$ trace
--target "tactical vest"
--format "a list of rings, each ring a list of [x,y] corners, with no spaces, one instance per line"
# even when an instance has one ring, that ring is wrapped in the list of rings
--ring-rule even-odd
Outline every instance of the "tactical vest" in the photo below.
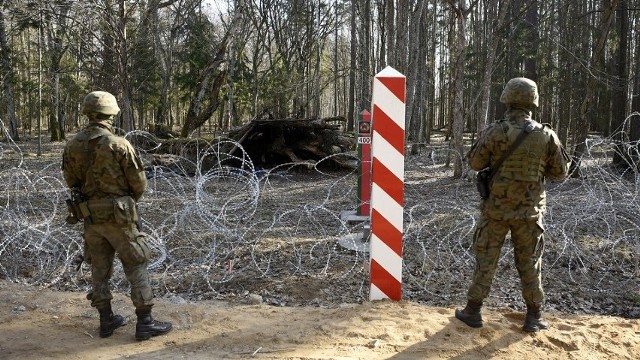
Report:
[[[502,177],[512,180],[538,182],[543,180],[546,162],[546,153],[550,135],[541,124],[534,122],[535,126],[534,130],[526,136],[522,142],[504,162],[497,174]],[[503,126],[506,127],[506,133],[508,140],[508,144],[513,143],[521,131],[524,125],[515,125],[508,121],[504,121]]]
[[[93,179],[93,174],[90,170],[94,160],[93,155],[94,149],[97,141],[91,141],[99,138],[112,135],[112,133],[106,129],[97,126],[79,133],[76,139],[83,144],[82,158],[83,158],[82,164],[83,184],[83,191],[86,192],[84,196],[88,196],[94,192],[95,183]]]

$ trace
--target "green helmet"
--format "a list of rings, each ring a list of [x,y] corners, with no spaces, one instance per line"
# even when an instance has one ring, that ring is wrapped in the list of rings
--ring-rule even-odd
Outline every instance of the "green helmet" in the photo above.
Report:
[[[93,113],[97,113],[107,115],[111,115],[115,116],[121,111],[117,104],[116,98],[111,94],[107,92],[103,91],[93,91],[85,96],[83,103],[82,110],[82,114],[88,115]]]
[[[500,97],[500,102],[506,104],[515,104],[528,106],[532,105],[538,108],[539,104],[539,97],[536,83],[532,80],[522,77],[514,78],[508,81]]]

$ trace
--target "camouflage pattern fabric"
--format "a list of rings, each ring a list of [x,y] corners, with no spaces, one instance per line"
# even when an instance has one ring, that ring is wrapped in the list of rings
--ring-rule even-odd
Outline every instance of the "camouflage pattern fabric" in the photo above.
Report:
[[[92,305],[99,309],[108,304],[112,297],[109,286],[109,280],[112,274],[114,257],[117,252],[131,287],[131,298],[136,308],[152,306],[153,295],[148,278],[147,266],[149,252],[144,233],[139,232],[135,224],[136,219],[135,204],[147,189],[147,182],[143,166],[130,143],[126,139],[113,135],[110,121],[93,121],[64,146],[62,167],[64,179],[70,188],[79,188],[85,196],[93,221],[85,221],[84,236],[86,247],[86,257],[91,259],[93,288],[91,297]]]
[[[476,264],[471,285],[468,292],[468,300],[481,302],[488,296],[506,235],[510,231],[514,249],[515,264],[521,280],[522,295],[526,304],[542,306],[544,299],[544,294],[541,281],[542,257],[544,246],[543,226],[537,221],[514,219],[498,221],[482,215],[475,229],[473,247],[476,258]]]
[[[523,298],[528,305],[542,305],[545,300],[541,283],[541,268],[544,243],[542,220],[546,205],[545,179],[563,180],[568,174],[569,157],[564,150],[554,131],[548,127],[534,122],[535,128],[503,164],[490,184],[490,196],[480,204],[481,216],[475,230],[474,245],[476,264],[472,282],[468,292],[468,300],[481,302],[487,297],[493,280],[501,248],[509,231],[514,248],[515,261],[521,280]],[[467,155],[469,166],[477,172],[496,163],[528,121],[532,122],[530,110],[513,109],[507,112],[506,119],[492,124],[483,131]]]
[[[544,213],[546,207],[545,178],[561,180],[567,176],[569,159],[554,131],[547,126],[536,123],[536,130],[529,134],[514,153],[514,159],[507,159],[494,178],[490,187],[490,197],[481,203],[481,210],[483,214],[495,220],[518,219],[529,219],[534,220]],[[526,121],[532,121],[530,112],[523,110],[513,110],[508,113],[506,119],[493,123],[482,132],[467,155],[469,165],[474,170],[478,171],[490,166],[498,160],[507,149],[515,137],[511,134],[519,132],[525,125]],[[525,174],[517,174],[504,170],[514,167],[524,169],[534,168],[541,172],[534,179],[522,180]]]
[[[147,189],[147,182],[142,163],[136,155],[134,149],[126,139],[113,135],[111,127],[107,122],[93,122],[66,144],[63,154],[63,172],[65,180],[70,188],[77,187],[90,199],[96,199],[130,195],[137,201]],[[93,149],[93,159],[89,159],[89,152],[87,146]],[[104,135],[105,130],[109,131],[109,135]],[[88,170],[86,164],[91,164]],[[90,143],[86,144],[85,139]]]
[[[150,252],[145,240],[144,234],[139,232],[134,224],[125,225],[105,223],[106,224],[86,224],[84,235],[87,251],[91,259],[93,289],[91,299],[91,305],[99,309],[110,302],[112,298],[109,282],[112,274],[114,257],[116,252],[122,263],[125,275],[130,284],[131,290],[131,300],[136,308],[149,307],[153,305],[153,292],[148,280],[147,263],[149,259]]]

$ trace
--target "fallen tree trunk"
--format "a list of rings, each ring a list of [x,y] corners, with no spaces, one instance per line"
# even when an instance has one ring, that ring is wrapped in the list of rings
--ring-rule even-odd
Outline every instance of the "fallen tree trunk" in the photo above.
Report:
[[[268,168],[289,163],[311,167],[319,164],[337,168],[355,168],[357,165],[354,158],[347,154],[355,148],[355,139],[345,135],[340,130],[347,121],[342,117],[333,117],[331,118],[318,118],[298,119],[294,118],[280,119],[267,119],[257,118],[244,125],[229,132],[228,137],[237,142],[252,160],[255,166],[261,168]],[[239,145],[227,151],[231,155],[239,155]]]
[[[135,136],[134,142],[138,148],[153,156],[152,165],[171,169],[175,172],[190,176],[195,174],[198,169],[203,172],[220,165],[236,167],[243,167],[242,161],[248,157],[255,169],[269,169],[282,165],[301,166],[305,168],[319,167],[329,169],[356,169],[357,161],[352,152],[355,148],[355,139],[344,134],[341,130],[347,120],[342,117],[330,118],[290,119],[271,119],[257,118],[240,127],[230,130],[225,139],[212,140],[180,138],[162,139],[151,134]]]

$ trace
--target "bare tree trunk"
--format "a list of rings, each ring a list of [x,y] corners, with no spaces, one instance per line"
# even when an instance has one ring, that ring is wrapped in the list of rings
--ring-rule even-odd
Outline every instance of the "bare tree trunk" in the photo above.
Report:
[[[240,43],[239,41],[237,32],[239,28],[234,28],[232,33],[230,35],[230,40],[229,53],[227,57],[227,70],[228,74],[227,79],[227,96],[225,110],[225,116],[227,121],[222,124],[224,126],[219,130],[224,131],[231,127],[232,124],[236,115],[235,110],[235,90],[234,81],[236,69],[236,59],[238,52],[237,50]],[[243,15],[243,2],[236,0],[234,5],[237,16],[242,17]]]
[[[67,30],[67,25],[68,15],[71,5],[64,3],[56,7],[58,8],[51,13],[56,14],[50,18],[56,19],[57,23],[54,28],[50,22],[49,26],[50,60],[50,65],[51,87],[52,97],[51,101],[53,105],[54,111],[50,116],[49,126],[51,133],[50,141],[60,141],[64,140],[64,108],[60,106],[60,81],[61,65],[62,59],[67,49],[67,45],[64,44]]]
[[[370,53],[372,37],[371,30],[371,0],[359,0],[361,5],[360,7],[361,23],[360,62],[360,83],[359,108],[362,109],[369,107],[371,102],[371,86],[372,78]]]
[[[611,125],[614,137],[618,141],[617,150],[614,154],[612,162],[614,166],[626,166],[627,163],[626,150],[622,143],[626,140],[623,127],[627,113],[628,85],[627,57],[628,19],[627,0],[620,0],[620,4],[617,13],[617,29],[619,42],[616,54],[615,65],[614,71],[617,78],[612,90],[612,123]]]
[[[333,65],[334,86],[333,89],[333,114],[339,114],[338,97],[338,83],[339,85],[338,76],[339,71],[338,64],[338,43],[340,26],[339,25],[339,15],[337,3],[334,6],[335,25],[334,34],[334,42]]]
[[[458,177],[462,175],[463,138],[464,116],[464,58],[466,42],[465,32],[465,17],[462,11],[457,12],[457,32],[455,58],[453,62],[454,66],[454,71],[453,86],[454,90],[453,97],[454,98],[452,132],[451,137],[456,155],[454,161],[454,177]],[[460,9],[462,10],[466,4],[466,0],[460,0]]]
[[[59,105],[60,101],[60,72],[59,68],[55,68],[57,69],[52,69],[51,90],[52,93],[51,98],[51,102],[53,106],[54,111],[49,114],[49,128],[51,133],[50,138],[51,141],[60,141],[64,139],[64,129],[61,123],[60,118],[60,111],[61,109]],[[59,62],[57,65],[52,64],[52,66],[59,66]]]
[[[105,21],[101,23],[102,50],[100,62],[100,68],[97,74],[89,74],[97,77],[93,81],[97,89],[107,91],[117,96],[120,91],[120,87],[115,78],[118,73],[118,66],[115,33],[114,29],[117,28],[116,23],[116,15],[112,4],[112,0],[104,0],[103,4],[105,8]],[[91,88],[89,91],[95,90]]]
[[[477,0],[467,9],[466,0],[458,0],[457,4],[452,0],[448,0],[456,19],[456,38],[455,43],[456,49],[454,53],[454,58],[450,59],[454,67],[453,76],[453,118],[451,126],[451,139],[456,156],[454,162],[454,177],[460,177],[462,174],[462,159],[464,155],[463,139],[464,125],[464,59],[466,47],[466,39],[465,32],[466,18],[471,9],[477,4]]]
[[[527,30],[526,37],[528,46],[527,48],[528,52],[524,58],[524,76],[537,82],[538,81],[537,54],[540,40],[539,33],[538,0],[529,0],[526,4],[528,7],[525,14],[525,22]]]
[[[632,99],[631,104],[631,113],[634,115],[630,122],[630,141],[637,142],[636,150],[639,154],[640,152],[640,96],[635,95]],[[636,45],[631,47],[635,53],[633,58],[635,58],[635,66],[633,66],[632,94],[640,94],[640,48],[637,37],[634,42]],[[635,33],[640,30],[640,26],[636,21],[636,28]],[[636,159],[637,162],[640,159]]]
[[[410,59],[408,68],[411,72],[407,77],[407,129],[408,127],[407,138],[417,142],[421,136],[421,126],[422,118],[420,110],[423,107],[421,105],[424,101],[421,90],[423,87],[426,56],[426,46],[412,46],[409,52]],[[423,33],[423,19],[425,15],[426,1],[421,1],[414,11],[411,20],[408,44],[419,44],[421,40],[426,38]],[[413,152],[418,149],[412,149]]]
[[[356,9],[356,0],[351,0],[351,14],[350,27],[351,31],[350,52],[349,86],[348,103],[348,110],[347,131],[352,132],[354,129],[354,124],[356,115],[355,102],[356,77],[357,55],[357,49],[358,45],[356,33],[356,18],[357,14]],[[362,109],[358,109],[359,112]]]
[[[158,12],[160,8],[160,0],[149,0],[141,20],[140,31],[141,32],[139,41],[147,42],[143,45],[150,47],[156,62],[160,79],[160,90],[159,103],[154,115],[153,121],[157,129],[162,128],[171,129],[171,117],[169,95],[169,91],[171,84],[171,73],[172,51],[164,51],[162,47],[163,43],[161,39],[161,34],[159,26],[159,19]],[[142,111],[138,111],[138,129],[145,129],[145,118]],[[172,47],[171,39],[163,46]]]
[[[431,131],[435,124],[437,124],[438,108],[436,104],[436,81],[435,81],[438,65],[435,60],[436,56],[436,50],[438,46],[438,41],[432,41],[429,45],[428,56],[429,61],[425,69],[428,72],[427,79],[424,84],[425,89],[424,92],[427,100],[425,104],[426,110],[426,116],[424,128],[424,138],[426,143],[430,143]],[[433,38],[438,32],[436,27],[437,21],[434,21],[437,17],[436,11],[427,11],[429,18],[424,21],[426,21],[425,28],[425,34],[431,34]],[[432,6],[435,10],[438,0],[433,0]]]
[[[14,140],[19,140],[18,125],[15,110],[13,91],[14,86],[13,81],[13,71],[6,30],[6,26],[3,11],[0,11],[0,66],[3,70],[3,98],[5,99],[6,107],[6,113],[8,124],[8,135]],[[0,7],[4,7],[4,0],[0,0]]]
[[[574,159],[580,164],[581,159],[586,149],[586,141],[590,125],[590,113],[592,109],[592,104],[598,81],[598,78],[593,75],[587,80],[586,93],[580,108],[580,114],[578,122],[583,125],[577,127],[576,147],[574,151]],[[594,47],[591,60],[591,72],[594,74],[599,72],[602,68],[602,53],[604,50],[615,14],[615,10],[618,4],[618,0],[604,1],[606,2],[601,17],[600,26],[601,32],[598,40]],[[580,177],[579,165],[573,173],[573,177]]]
[[[181,137],[188,137],[191,133],[199,128],[209,120],[214,112],[221,103],[219,95],[220,89],[224,83],[227,72],[222,66],[225,60],[225,54],[227,50],[231,34],[237,25],[237,16],[232,22],[227,32],[221,41],[213,57],[205,68],[197,81],[198,87],[195,91],[189,106],[186,116],[185,122],[181,130]]]
[[[386,61],[386,65],[394,67],[396,59],[392,58],[390,54],[393,54],[395,49],[395,10],[394,1],[386,0],[384,2],[385,24],[386,31],[385,36],[385,52],[386,58],[380,60]]]
[[[117,48],[119,52],[118,76],[120,81],[122,99],[121,110],[121,119],[124,131],[128,132],[134,129],[134,124],[132,104],[131,88],[129,79],[128,66],[128,57],[126,23],[127,23],[126,4],[125,0],[120,0],[119,5],[119,32],[117,38]]]
[[[491,93],[491,86],[495,60],[500,37],[499,35],[505,25],[505,20],[512,0],[503,0],[505,1],[493,0],[492,6],[499,7],[497,20],[493,18],[493,8],[488,10],[489,17],[487,20],[493,30],[488,36],[487,43],[488,48],[483,80],[481,87],[481,98],[480,113],[477,119],[476,129],[477,133],[481,132],[485,128],[489,121],[488,117],[489,113],[489,108]]]
[[[408,69],[407,65],[409,61],[409,57],[414,56],[415,48],[412,53],[407,50],[409,46],[407,37],[409,32],[409,23],[411,15],[411,8],[410,4],[413,1],[399,1],[398,3],[396,15],[396,22],[395,47],[392,54],[396,54],[395,65],[396,70],[400,71],[401,73],[406,74]],[[421,1],[419,6],[425,6],[425,1]]]
[[[567,64],[565,71],[559,71],[558,98],[558,115],[559,119],[557,127],[557,133],[561,143],[567,148],[569,148],[569,135],[573,120],[571,108],[572,98],[572,93],[571,89],[573,80],[571,74],[573,74],[577,65],[575,61],[569,61],[571,54],[565,51],[560,51],[558,55],[558,62]],[[560,44],[564,44],[568,48],[574,48],[577,36],[573,36],[567,31],[561,30],[571,27],[576,27],[572,25],[577,19],[568,15],[571,9],[561,6],[557,6],[558,16],[558,28],[560,39]]]

